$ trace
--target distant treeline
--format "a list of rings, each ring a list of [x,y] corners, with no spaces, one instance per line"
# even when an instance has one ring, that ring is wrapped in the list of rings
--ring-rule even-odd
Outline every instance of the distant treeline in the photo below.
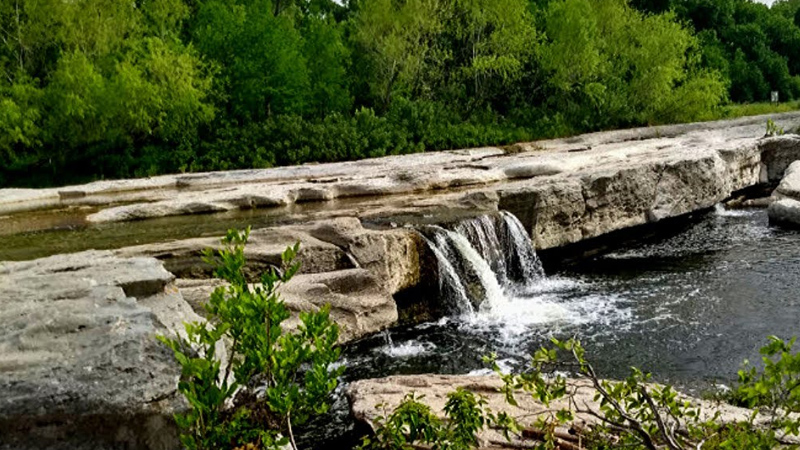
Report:
[[[228,169],[343,160],[411,152],[504,143],[608,128],[715,118],[725,103],[766,101],[774,89],[784,101],[800,97],[800,0],[781,0],[772,8],[745,0],[487,0],[47,0],[5,0],[0,5],[0,186],[41,186],[115,177],[145,176],[168,172]]]

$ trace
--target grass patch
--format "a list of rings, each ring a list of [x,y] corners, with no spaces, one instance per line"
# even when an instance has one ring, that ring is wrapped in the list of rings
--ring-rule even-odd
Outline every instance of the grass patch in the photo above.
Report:
[[[800,110],[800,101],[787,102],[775,104],[767,102],[760,103],[740,104],[734,104],[723,106],[720,110],[719,119],[731,119],[749,116],[783,113]]]

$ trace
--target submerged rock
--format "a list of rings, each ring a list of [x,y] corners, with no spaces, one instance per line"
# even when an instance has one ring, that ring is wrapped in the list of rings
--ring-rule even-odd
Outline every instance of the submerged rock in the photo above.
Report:
[[[96,448],[173,449],[178,445],[172,414],[185,406],[176,389],[180,371],[170,351],[155,339],[157,334],[168,334],[186,320],[199,319],[172,284],[173,277],[157,260],[150,258],[119,258],[108,252],[91,251],[57,256],[21,263],[0,263],[0,393],[0,448],[30,449],[47,448],[92,449]]]

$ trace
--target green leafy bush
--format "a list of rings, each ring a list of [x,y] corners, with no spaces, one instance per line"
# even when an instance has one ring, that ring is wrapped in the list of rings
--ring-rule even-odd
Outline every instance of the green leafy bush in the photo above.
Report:
[[[294,260],[300,244],[287,249],[282,256],[283,266],[263,274],[259,284],[250,287],[245,277],[245,262],[244,249],[250,229],[242,232],[231,230],[222,241],[223,247],[216,252],[207,249],[204,259],[215,266],[215,275],[229,284],[214,291],[207,305],[208,322],[186,323],[184,336],[171,338],[160,336],[160,340],[172,349],[183,370],[178,388],[189,404],[188,412],[176,415],[177,423],[182,430],[181,441],[190,450],[228,449],[248,445],[250,449],[271,449],[289,445],[296,450],[292,427],[305,423],[313,416],[325,413],[329,407],[329,395],[336,387],[343,368],[333,367],[340,351],[335,347],[339,333],[338,327],[330,321],[328,307],[316,312],[300,314],[300,324],[297,330],[289,332],[280,326],[291,315],[278,295],[277,287],[291,279],[300,266]]]
[[[796,338],[784,341],[775,336],[770,336],[768,344],[761,349],[763,369],[759,370],[746,362],[743,369],[738,372],[739,384],[736,389],[731,395],[733,402],[748,407],[766,407],[773,411],[800,412],[800,353],[792,353]]]

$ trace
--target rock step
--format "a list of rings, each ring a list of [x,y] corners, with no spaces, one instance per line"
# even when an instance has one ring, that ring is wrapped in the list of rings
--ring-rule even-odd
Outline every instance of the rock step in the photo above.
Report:
[[[357,218],[346,217],[294,225],[252,230],[245,252],[247,260],[246,273],[250,282],[259,282],[261,274],[281,265],[281,255],[286,248],[300,242],[301,246],[298,256],[300,267],[299,274],[318,274],[358,268],[366,269],[373,273],[383,289],[390,294],[417,285],[420,279],[420,259],[426,248],[424,243],[412,229],[405,228],[381,230],[365,229]],[[115,249],[114,254],[125,257],[147,256],[162,260],[165,267],[179,278],[192,279],[207,279],[213,277],[213,269],[202,261],[203,251],[208,248],[218,248],[221,241],[217,238],[197,238]]]
[[[176,430],[171,415],[184,407],[183,400],[177,396],[176,385],[180,372],[171,352],[156,340],[156,334],[168,334],[186,320],[200,320],[171,283],[174,278],[157,260],[150,258],[121,258],[109,252],[89,252],[56,256],[23,263],[0,263],[0,392],[0,448],[63,448],[86,449],[120,447],[128,448],[169,449],[178,447]]]
[[[340,326],[340,343],[348,342],[385,329],[396,323],[398,316],[397,307],[391,295],[380,286],[373,274],[364,269],[348,269],[334,272],[296,275],[290,282],[278,288],[281,296],[292,313],[292,317],[284,323],[287,329],[293,329],[300,323],[296,313],[314,311],[327,304],[331,305],[331,319]],[[204,314],[204,306],[215,288],[226,285],[222,280],[214,279],[195,280],[185,279],[177,279],[176,285],[185,299],[198,314]]]

